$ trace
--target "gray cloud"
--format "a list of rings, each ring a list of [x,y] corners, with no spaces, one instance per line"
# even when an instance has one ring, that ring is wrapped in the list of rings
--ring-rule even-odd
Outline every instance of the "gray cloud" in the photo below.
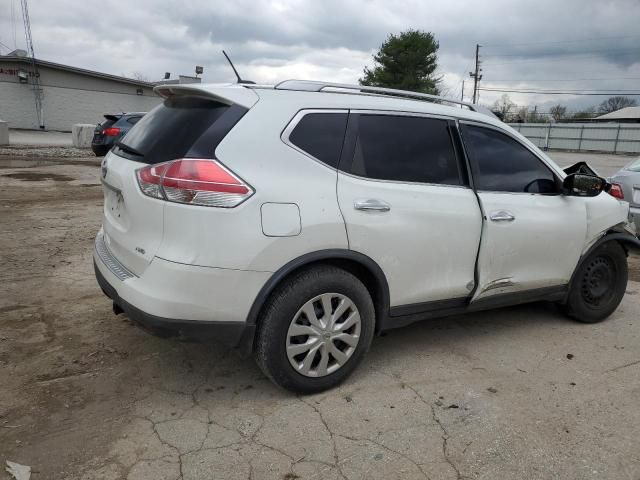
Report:
[[[36,55],[44,59],[117,74],[141,73],[151,79],[159,79],[165,71],[191,75],[196,64],[205,66],[205,82],[233,81],[234,77],[220,53],[223,47],[229,52],[243,75],[258,82],[271,83],[287,78],[312,78],[355,83],[373,53],[389,33],[415,28],[433,32],[440,42],[440,69],[448,95],[459,97],[463,77],[470,89],[469,71],[472,66],[475,43],[480,43],[484,78],[482,84],[485,88],[550,90],[599,89],[637,89],[640,77],[640,34],[637,29],[640,5],[636,0],[597,2],[544,0],[528,1],[495,0],[491,2],[406,0],[401,2],[374,0],[245,0],[227,1],[195,0],[181,2],[144,0],[106,3],[93,0],[42,0],[29,4]],[[14,25],[17,31],[17,47],[25,46],[18,0],[5,0],[0,6],[0,42],[12,48]],[[598,103],[605,98],[509,93],[516,103],[546,106],[559,101],[574,108]],[[481,99],[489,104],[500,96],[500,92],[481,92]],[[12,6],[17,18],[17,26],[12,21]]]

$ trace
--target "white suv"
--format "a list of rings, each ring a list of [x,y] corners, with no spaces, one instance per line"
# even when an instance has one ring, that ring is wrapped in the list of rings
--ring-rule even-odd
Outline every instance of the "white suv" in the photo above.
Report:
[[[156,87],[164,102],[145,116],[103,160],[104,220],[95,242],[95,272],[100,286],[120,312],[155,333],[220,340],[246,353],[253,352],[262,370],[276,383],[293,391],[312,392],[332,387],[347,377],[360,362],[376,333],[427,318],[539,300],[557,301],[572,317],[584,322],[597,322],[613,312],[623,297],[627,280],[626,249],[640,245],[627,226],[629,206],[605,193],[608,183],[597,176],[566,174],[530,142],[492,116],[474,111],[476,107],[432,96],[378,88],[288,80],[276,86],[238,85],[185,85]]]

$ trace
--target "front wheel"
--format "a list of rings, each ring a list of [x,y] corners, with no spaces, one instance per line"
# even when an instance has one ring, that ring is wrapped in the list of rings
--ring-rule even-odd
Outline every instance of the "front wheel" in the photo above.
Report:
[[[628,269],[626,253],[622,246],[616,241],[608,241],[599,247],[586,258],[578,268],[571,285],[566,305],[563,306],[567,314],[576,320],[586,323],[594,323],[605,319],[618,307],[625,293],[628,279]]]
[[[256,341],[255,358],[262,371],[275,383],[291,391],[302,393],[313,393],[328,389],[339,384],[355,369],[370,346],[374,334],[375,312],[371,297],[367,289],[359,279],[347,271],[331,266],[319,266],[294,275],[271,296],[261,316]]]

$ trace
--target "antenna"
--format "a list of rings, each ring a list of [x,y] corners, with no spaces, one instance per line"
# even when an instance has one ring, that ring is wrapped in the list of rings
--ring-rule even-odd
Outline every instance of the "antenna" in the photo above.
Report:
[[[243,80],[238,73],[231,60],[224,50],[221,51],[229,63],[233,71],[237,78],[237,83],[240,84],[255,84],[255,82],[248,80]]]

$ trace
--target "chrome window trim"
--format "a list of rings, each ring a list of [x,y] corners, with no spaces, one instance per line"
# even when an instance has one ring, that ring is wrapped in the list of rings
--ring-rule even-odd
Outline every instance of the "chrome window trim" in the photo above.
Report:
[[[432,118],[442,120],[456,121],[457,117],[454,116],[428,112],[417,112],[402,110],[392,110],[370,109],[357,108],[359,109],[350,109],[348,113],[357,114],[379,115],[400,116],[406,116],[417,117]]]
[[[437,183],[415,182],[394,180],[380,179],[359,176],[342,170],[338,170],[338,174],[353,178],[370,182],[386,183],[404,185],[427,186],[431,187],[452,188],[471,190],[471,187],[464,185],[458,185]]]
[[[337,166],[335,167],[331,166],[297,146],[291,141],[290,136],[293,131],[302,119],[308,114],[321,113],[332,114],[330,113],[346,114],[348,119],[349,109],[332,109],[310,108],[308,109],[302,109],[298,111],[284,128],[280,136],[283,143],[311,159],[326,167],[337,171]]]

